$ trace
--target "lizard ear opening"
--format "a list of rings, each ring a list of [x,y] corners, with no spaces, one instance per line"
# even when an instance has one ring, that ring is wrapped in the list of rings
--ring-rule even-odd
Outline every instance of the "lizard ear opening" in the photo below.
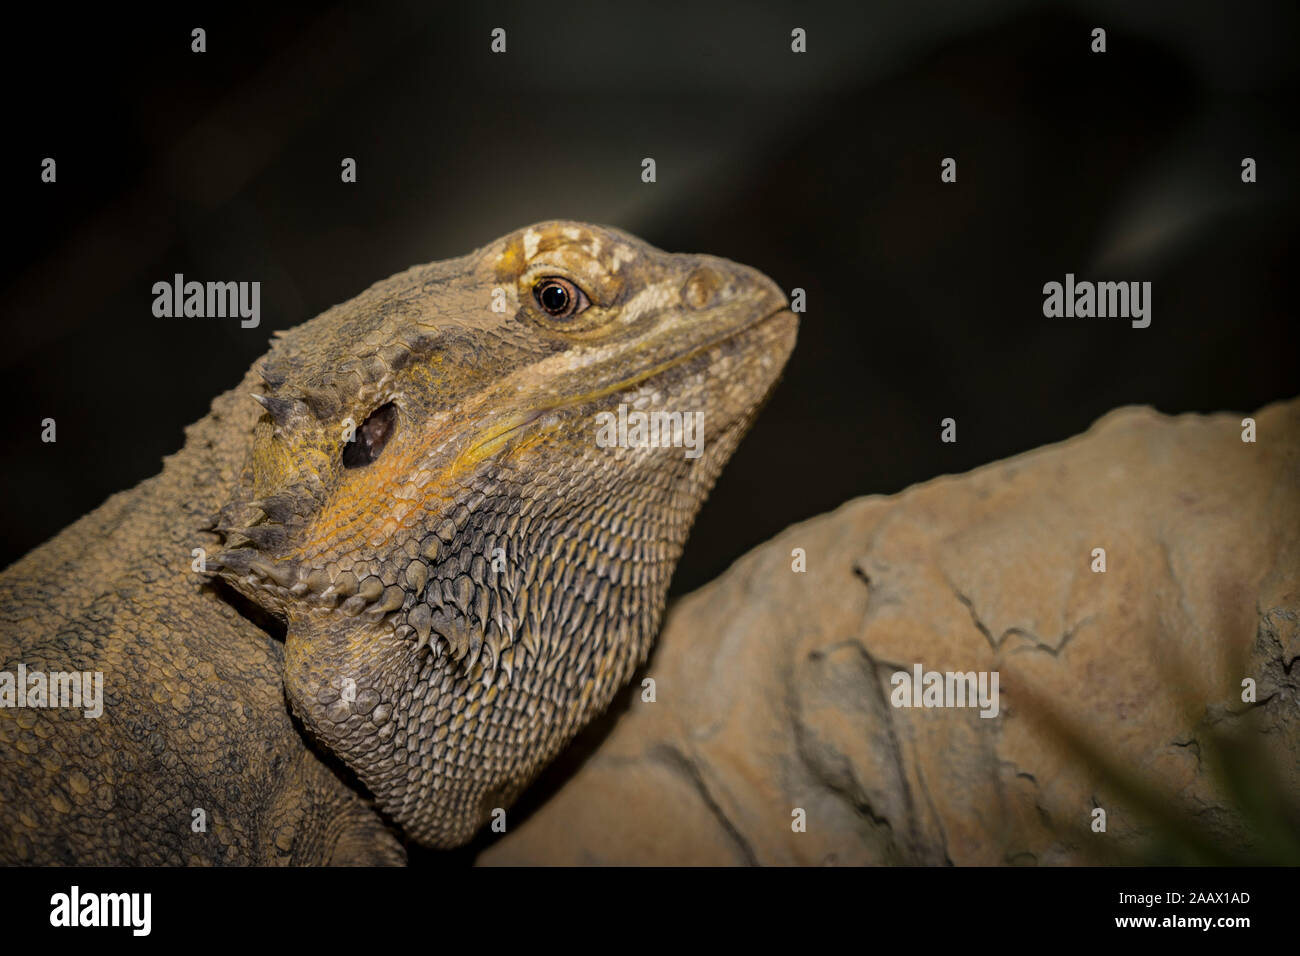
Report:
[[[390,402],[374,410],[356,431],[355,439],[344,446],[342,461],[345,468],[362,467],[371,463],[379,457],[396,428],[396,406]]]

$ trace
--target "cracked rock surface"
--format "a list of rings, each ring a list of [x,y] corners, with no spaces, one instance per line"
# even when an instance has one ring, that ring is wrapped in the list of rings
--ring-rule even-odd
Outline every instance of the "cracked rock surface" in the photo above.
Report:
[[[1150,824],[1108,772],[1053,729],[1071,726],[1089,746],[1228,846],[1251,843],[1202,754],[1201,739],[1227,727],[1244,727],[1293,799],[1300,791],[1300,549],[1300,405],[1300,398],[1256,412],[1257,442],[1242,442],[1241,414],[1165,416],[1145,407],[1108,413],[1084,435],[958,476],[944,476],[889,497],[863,497],[783,532],[672,608],[645,675],[655,681],[655,702],[644,702],[639,680],[625,692],[624,709],[608,736],[559,791],[480,855],[485,864],[1005,864],[1091,862],[1103,850],[1132,849],[1150,837]],[[893,707],[891,675],[918,665],[928,672],[999,672],[999,713],[982,718],[977,707]],[[796,547],[806,551],[806,573],[791,570]],[[1245,678],[1255,681],[1255,702],[1242,701]],[[1097,807],[1106,811],[1106,832],[1093,831]],[[1095,571],[1097,548],[1105,549],[1106,571]],[[806,816],[806,832],[795,832],[798,809]]]

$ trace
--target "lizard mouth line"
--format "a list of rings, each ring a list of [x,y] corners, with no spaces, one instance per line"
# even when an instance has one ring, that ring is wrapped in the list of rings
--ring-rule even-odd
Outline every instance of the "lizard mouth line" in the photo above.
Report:
[[[702,353],[752,332],[779,316],[790,312],[788,305],[777,309],[736,329],[692,347],[665,361],[638,372],[634,375],[593,391],[559,400],[535,409],[504,424],[461,454],[462,459],[481,459],[489,456],[502,447],[513,434],[538,420],[550,412],[595,400],[627,389],[688,361]]]

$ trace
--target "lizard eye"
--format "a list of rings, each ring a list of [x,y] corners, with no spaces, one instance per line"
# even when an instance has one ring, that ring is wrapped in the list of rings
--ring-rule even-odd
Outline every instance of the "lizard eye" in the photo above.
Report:
[[[571,318],[586,310],[591,305],[584,292],[572,282],[562,277],[543,277],[534,287],[533,293],[538,305],[550,316],[564,319]]]
[[[390,402],[374,410],[356,431],[354,440],[344,446],[342,460],[345,468],[355,468],[369,464],[378,458],[395,429],[396,421],[396,406]]]

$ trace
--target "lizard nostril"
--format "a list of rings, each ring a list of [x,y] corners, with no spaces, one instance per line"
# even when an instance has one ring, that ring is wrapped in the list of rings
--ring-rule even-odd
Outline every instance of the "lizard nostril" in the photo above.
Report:
[[[701,310],[711,305],[717,297],[719,291],[723,284],[722,276],[714,269],[708,266],[701,266],[693,271],[683,287],[683,299],[690,308],[697,310]]]
[[[354,440],[344,446],[342,461],[345,468],[353,468],[368,465],[379,457],[395,429],[396,421],[396,406],[390,402],[374,410],[356,431]]]

